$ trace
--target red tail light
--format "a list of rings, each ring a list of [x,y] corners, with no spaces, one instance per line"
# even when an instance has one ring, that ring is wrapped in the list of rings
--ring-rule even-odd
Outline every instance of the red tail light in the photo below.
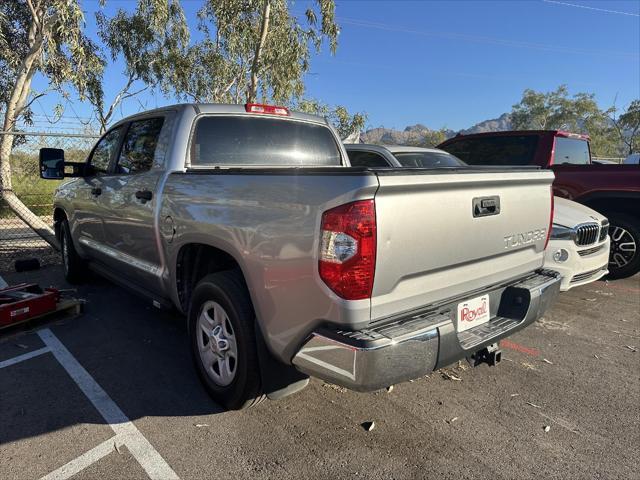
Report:
[[[356,300],[370,298],[374,279],[376,256],[376,225],[375,206],[373,200],[365,200],[350,203],[334,208],[323,213],[321,227],[321,236],[319,260],[319,272],[320,276],[327,286],[339,296],[348,300]]]
[[[262,104],[250,103],[246,103],[245,108],[246,112],[251,113],[267,114],[276,115],[288,116],[290,114],[288,109],[286,107],[276,106]]]
[[[551,198],[551,207],[549,225],[545,242],[544,249],[546,250],[547,246],[549,242],[553,226],[554,214],[554,196],[553,187],[550,188]]]

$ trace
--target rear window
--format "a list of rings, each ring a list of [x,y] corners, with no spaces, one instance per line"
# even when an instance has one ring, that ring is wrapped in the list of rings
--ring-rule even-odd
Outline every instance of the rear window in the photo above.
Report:
[[[463,161],[467,164],[472,165],[528,165],[533,163],[539,137],[531,135],[519,135],[515,136],[501,136],[481,138],[483,137],[462,139],[451,144],[440,147]]]
[[[590,163],[590,159],[588,143],[584,140],[561,137],[556,137],[555,142],[554,165],[565,164],[577,164],[582,165]]]
[[[444,167],[456,167],[464,165],[462,161],[450,154],[443,152],[402,152],[400,153],[393,153],[395,157],[403,167],[435,168]]]
[[[341,165],[340,151],[331,132],[327,127],[291,120],[242,116],[210,116],[201,118],[197,121],[191,147],[191,164],[195,166],[222,165],[285,166],[332,166]]]

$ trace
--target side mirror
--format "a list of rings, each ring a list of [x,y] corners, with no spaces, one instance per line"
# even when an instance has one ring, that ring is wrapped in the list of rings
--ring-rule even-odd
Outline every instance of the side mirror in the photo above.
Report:
[[[46,148],[41,148],[39,154],[40,177],[44,179],[50,179],[54,180],[63,179],[65,175],[64,170],[65,165],[64,158],[64,150],[60,149]]]

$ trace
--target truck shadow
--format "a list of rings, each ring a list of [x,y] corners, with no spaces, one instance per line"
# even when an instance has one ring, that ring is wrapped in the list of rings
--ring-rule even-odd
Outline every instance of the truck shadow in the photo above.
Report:
[[[86,285],[79,287],[74,295],[87,301],[83,314],[75,318],[30,326],[35,330],[49,328],[131,421],[146,417],[203,416],[225,412],[208,395],[200,383],[192,363],[184,318],[176,313],[157,310],[148,301],[102,279],[91,277]],[[36,436],[82,423],[106,423],[64,369],[49,352],[34,358],[0,369],[0,444]],[[22,327],[0,332],[0,362],[45,346],[37,334]],[[36,282],[43,286],[67,288],[60,267],[50,267],[34,272],[3,275],[7,283]]]

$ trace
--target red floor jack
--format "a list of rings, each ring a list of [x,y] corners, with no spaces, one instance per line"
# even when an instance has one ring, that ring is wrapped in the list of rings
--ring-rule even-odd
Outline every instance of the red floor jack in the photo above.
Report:
[[[79,302],[74,299],[71,305],[68,301],[61,301],[60,290],[53,288],[45,288],[43,289],[36,284],[25,283],[0,289],[0,329],[6,327],[38,318],[48,314],[62,310],[66,310],[75,306],[79,307]]]

